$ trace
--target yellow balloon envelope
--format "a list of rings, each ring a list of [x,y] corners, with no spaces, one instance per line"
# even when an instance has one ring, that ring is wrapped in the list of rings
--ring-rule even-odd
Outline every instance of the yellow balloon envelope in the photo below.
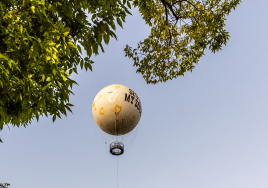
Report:
[[[95,121],[101,130],[111,135],[119,136],[126,134],[130,132],[135,128],[139,121],[141,116],[142,111],[141,104],[140,100],[136,93],[128,87],[123,85],[118,84],[114,84],[106,87],[101,90],[96,96],[93,102],[92,109],[92,113]]]

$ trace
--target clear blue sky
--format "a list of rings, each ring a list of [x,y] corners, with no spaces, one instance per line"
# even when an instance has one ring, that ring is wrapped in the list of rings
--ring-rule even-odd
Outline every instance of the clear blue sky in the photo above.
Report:
[[[53,123],[51,118],[40,118],[39,123],[35,121],[26,128],[5,127],[0,135],[4,143],[0,145],[0,182],[7,182],[11,184],[10,188],[69,188],[74,187],[85,188],[89,187],[96,188],[117,188],[116,157],[111,155],[108,150],[108,145],[103,142],[101,132],[95,124],[91,111],[92,101],[99,90],[110,84],[123,84],[133,89],[140,98],[143,109],[142,115],[136,135],[135,141],[131,148],[118,158],[119,188],[161,188],[165,187],[196,188],[268,188],[268,82],[268,54],[267,50],[268,34],[268,0],[251,1],[245,0],[227,17],[226,28],[232,37],[219,53],[213,54],[208,51],[193,71],[186,73],[184,77],[155,85],[147,85],[140,74],[136,74],[131,60],[124,57],[123,47],[127,44],[134,46],[149,34],[149,30],[141,19],[137,10],[133,10],[133,16],[128,16],[124,25],[124,29],[117,28],[118,41],[112,40],[109,45],[105,47],[105,53],[93,58],[95,62],[92,72],[79,71],[79,75],[73,76],[80,85],[73,88],[75,95],[71,97],[71,101],[74,105],[73,112]]]

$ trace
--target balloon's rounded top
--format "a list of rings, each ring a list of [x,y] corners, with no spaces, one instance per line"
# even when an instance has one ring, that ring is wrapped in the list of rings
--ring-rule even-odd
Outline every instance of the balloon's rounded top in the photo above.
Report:
[[[134,129],[138,123],[140,119],[142,110],[140,100],[136,93],[133,90],[126,86],[118,84],[114,84],[106,87],[101,90],[96,96],[93,102],[92,109],[92,113],[95,121],[99,128],[105,132],[111,135],[117,135],[115,136],[123,135],[128,133]]]

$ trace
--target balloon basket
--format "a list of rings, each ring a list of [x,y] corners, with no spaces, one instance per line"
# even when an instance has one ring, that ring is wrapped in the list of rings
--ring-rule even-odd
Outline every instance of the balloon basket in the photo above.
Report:
[[[121,142],[115,141],[117,142],[112,142],[110,145],[110,153],[113,155],[122,155],[124,152],[124,144]]]

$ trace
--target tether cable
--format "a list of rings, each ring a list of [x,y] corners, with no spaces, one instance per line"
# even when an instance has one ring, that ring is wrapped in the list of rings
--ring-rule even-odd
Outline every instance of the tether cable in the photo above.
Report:
[[[118,188],[118,155],[117,157],[117,188]]]

